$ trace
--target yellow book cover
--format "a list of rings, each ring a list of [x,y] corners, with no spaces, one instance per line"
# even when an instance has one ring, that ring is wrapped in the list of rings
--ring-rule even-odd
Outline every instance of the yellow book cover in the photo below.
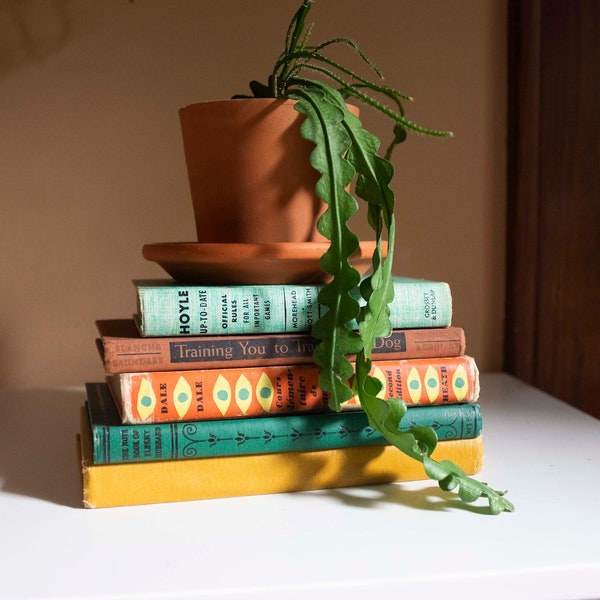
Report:
[[[96,508],[183,501],[358,486],[427,479],[422,465],[391,446],[378,446],[238,456],[216,457],[183,460],[99,465],[93,465],[91,432],[86,413],[82,410],[80,443],[83,483],[83,503],[86,508]],[[480,471],[483,465],[483,442],[481,436],[473,439],[441,441],[432,455],[438,461],[449,459],[471,475]]]

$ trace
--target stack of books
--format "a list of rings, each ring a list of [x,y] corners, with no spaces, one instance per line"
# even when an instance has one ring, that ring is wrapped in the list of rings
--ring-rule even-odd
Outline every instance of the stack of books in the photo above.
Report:
[[[181,285],[173,280],[135,281],[138,310],[133,319],[98,320],[98,345],[106,374],[106,381],[86,384],[87,401],[81,412],[81,440],[84,506],[92,508],[367,485],[426,478],[422,465],[389,445],[370,425],[356,398],[347,402],[339,413],[328,409],[328,397],[318,386],[319,369],[310,358],[317,342],[309,333],[323,308],[317,301],[320,285]],[[483,462],[482,419],[478,403],[479,375],[474,359],[466,355],[464,330],[451,326],[452,298],[447,283],[396,277],[391,316],[394,331],[390,337],[379,340],[373,354],[373,375],[382,381],[381,397],[402,397],[409,407],[399,427],[432,426],[440,439],[433,458],[451,460],[471,475],[479,471]]]

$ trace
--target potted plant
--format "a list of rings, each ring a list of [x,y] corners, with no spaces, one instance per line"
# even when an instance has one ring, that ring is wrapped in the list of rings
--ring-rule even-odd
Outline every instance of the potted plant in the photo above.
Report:
[[[469,477],[458,467],[447,461],[439,463],[430,458],[438,439],[432,428],[416,428],[403,434],[397,427],[407,408],[400,399],[382,400],[377,397],[382,384],[370,375],[372,350],[377,338],[391,335],[388,304],[393,300],[392,271],[395,229],[394,196],[389,186],[394,169],[388,160],[395,145],[404,141],[409,130],[428,135],[447,136],[452,134],[423,128],[405,119],[402,103],[408,96],[380,82],[381,74],[351,39],[335,38],[316,45],[309,44],[311,28],[306,21],[314,0],[304,0],[289,25],[284,49],[265,83],[250,82],[251,96],[239,96],[218,106],[223,113],[215,128],[218,134],[232,119],[230,109],[244,97],[251,107],[246,123],[247,130],[259,115],[272,117],[276,110],[287,108],[286,142],[281,152],[292,152],[291,164],[299,164],[309,184],[300,183],[284,168],[286,176],[294,180],[287,196],[295,197],[292,222],[307,214],[313,222],[318,217],[316,235],[312,227],[301,226],[298,231],[286,230],[283,239],[293,241],[324,239],[328,243],[320,261],[321,268],[331,278],[320,293],[319,302],[329,309],[315,325],[312,334],[320,341],[313,355],[314,362],[321,368],[320,385],[331,397],[330,405],[335,411],[356,394],[373,427],[401,451],[423,463],[426,473],[445,490],[457,489],[461,499],[470,502],[482,497],[487,499],[491,512],[512,511],[513,507],[503,494]],[[375,238],[371,273],[364,281],[349,261],[359,247],[359,240],[347,224],[359,206],[348,188],[355,181],[355,195],[367,203],[367,217]],[[388,116],[393,124],[393,140],[382,157],[379,153],[380,140],[363,128],[357,110],[348,107],[346,100],[355,100]],[[368,79],[327,56],[327,50],[334,45],[347,46],[379,79]],[[275,202],[253,189],[250,193],[269,209],[259,217],[259,226],[249,226],[245,232],[264,234]],[[197,218],[198,234],[214,241],[202,228],[213,230],[222,207],[218,202],[208,207],[214,213]],[[235,147],[215,147],[204,139],[188,143],[207,147],[212,156],[219,155],[231,162],[237,153]],[[182,128],[193,126],[195,117],[181,109]],[[203,175],[196,182],[190,173],[191,188],[211,185]],[[393,110],[376,99],[376,93],[394,104]],[[189,172],[191,166],[190,149],[184,139]],[[360,323],[357,331],[347,326],[354,318]],[[252,213],[255,208],[243,205],[236,210]],[[361,305],[355,298],[356,287],[365,302]],[[356,355],[355,365],[351,364],[346,355]],[[275,231],[285,228],[280,221],[275,224]],[[217,188],[225,183],[214,177]],[[239,152],[246,145],[236,142]],[[290,126],[297,128],[294,134],[289,134]],[[242,241],[256,241],[242,236]],[[210,165],[208,173],[217,167]]]

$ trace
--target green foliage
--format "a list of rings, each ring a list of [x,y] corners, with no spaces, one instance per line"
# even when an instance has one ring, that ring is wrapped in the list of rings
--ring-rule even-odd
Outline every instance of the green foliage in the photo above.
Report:
[[[395,145],[404,141],[408,130],[434,136],[447,136],[452,134],[424,128],[404,118],[403,101],[411,98],[397,90],[368,80],[326,56],[324,52],[333,45],[345,45],[380,78],[380,72],[353,41],[346,38],[336,38],[315,46],[308,45],[311,28],[305,22],[313,0],[304,0],[289,25],[284,51],[277,61],[267,84],[251,81],[250,88],[255,96],[296,99],[295,109],[306,116],[301,129],[302,136],[316,144],[310,158],[312,166],[321,174],[315,192],[328,206],[318,223],[318,229],[331,243],[321,259],[321,268],[332,277],[319,294],[319,302],[328,309],[311,331],[319,341],[313,355],[314,362],[321,368],[319,386],[331,395],[330,407],[339,411],[342,404],[357,394],[372,426],[402,452],[423,463],[427,475],[447,491],[457,488],[459,497],[466,503],[485,498],[493,514],[515,509],[502,494],[470,478],[458,467],[449,461],[437,462],[430,457],[438,441],[434,429],[419,427],[400,433],[399,423],[407,408],[401,399],[383,400],[377,397],[383,384],[370,375],[372,350],[377,339],[391,334],[389,303],[393,300],[392,270],[395,233],[394,196],[389,184],[393,176],[393,167],[388,160]],[[367,203],[368,221],[375,234],[377,244],[372,259],[372,274],[363,281],[348,261],[360,242],[347,223],[357,210],[357,202],[347,189],[354,180],[356,195]],[[364,129],[359,119],[348,110],[345,99],[354,97],[389,117],[393,122],[393,139],[383,158],[379,154],[380,140]],[[397,110],[392,110],[374,98],[374,92],[394,101]],[[365,303],[361,306],[353,293],[358,286]],[[321,76],[325,81],[305,77],[306,71]],[[347,325],[356,318],[358,333]],[[350,354],[357,355],[354,367],[346,356]],[[386,237],[388,244],[387,254],[382,250]]]
[[[406,411],[406,405],[399,399],[382,400],[376,396],[381,387],[381,382],[368,375],[371,365],[370,361],[362,355],[357,358],[356,376],[359,398],[372,426],[378,431],[392,444],[409,456],[422,462],[429,478],[437,481],[442,490],[450,491],[458,487],[458,496],[465,502],[469,503],[481,498],[487,499],[491,514],[498,514],[504,511],[513,512],[514,506],[504,496],[504,492],[494,490],[485,484],[468,477],[463,470],[450,461],[446,460],[438,462],[430,457],[437,443],[437,437],[433,429],[426,427],[415,427],[406,432],[399,432],[399,424]]]
[[[362,349],[361,337],[347,326],[348,322],[358,317],[360,306],[350,293],[359,283],[359,273],[349,265],[348,258],[358,249],[358,239],[348,226],[348,220],[357,210],[357,202],[345,189],[354,178],[356,172],[346,158],[351,142],[342,125],[347,108],[331,101],[331,92],[324,87],[306,88],[290,93],[290,97],[297,100],[296,109],[306,115],[301,131],[302,135],[315,143],[315,149],[311,155],[311,165],[323,175],[316,184],[316,192],[329,206],[318,222],[318,228],[321,234],[331,241],[330,247],[320,260],[322,269],[333,276],[331,282],[323,288],[319,295],[318,301],[329,309],[314,326],[313,335],[322,341],[315,350],[313,357],[316,363],[322,367],[319,381],[321,388],[332,394],[333,405],[338,411],[342,403],[354,396],[348,381],[355,371],[345,354],[354,354]]]
[[[383,79],[382,74],[372,61],[366,57],[356,42],[344,37],[338,37],[316,45],[308,44],[313,25],[307,26],[306,21],[314,0],[304,0],[290,23],[286,37],[285,48],[276,62],[266,84],[254,80],[249,83],[253,97],[290,98],[292,90],[312,87],[315,81],[306,78],[306,73],[316,74],[336,87],[346,99],[353,97],[387,116],[394,122],[392,142],[385,155],[389,159],[394,146],[405,139],[407,130],[433,136],[448,137],[453,133],[425,128],[405,118],[403,106],[403,100],[413,100],[410,96],[398,90],[380,83]],[[328,57],[325,53],[334,46],[346,46],[365,65],[371,70],[376,80],[367,79],[355,71]],[[378,100],[374,95],[380,95],[394,103],[396,108],[390,108]],[[249,96],[236,95],[237,98]]]

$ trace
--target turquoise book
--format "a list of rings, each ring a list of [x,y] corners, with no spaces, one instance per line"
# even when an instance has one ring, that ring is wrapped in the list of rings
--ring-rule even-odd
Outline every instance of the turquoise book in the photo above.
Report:
[[[151,280],[147,281],[134,281],[137,294],[137,312],[135,319],[142,336],[150,337],[157,336],[243,335],[247,334],[308,332],[326,309],[318,301],[318,295],[323,285],[263,285],[207,286],[182,285],[170,280]],[[452,301],[449,283],[402,277],[394,277],[394,299],[390,306],[390,314],[392,325],[394,329],[446,327],[452,323]]]
[[[341,448],[361,446],[387,445],[386,440],[370,426],[364,412],[359,409],[339,412],[214,420],[131,425],[123,424],[108,386],[105,382],[86,383],[87,400],[86,404],[92,431],[94,464],[120,463],[273,453]],[[435,430],[439,440],[466,439],[478,437],[482,429],[482,416],[478,404],[467,403],[462,404],[409,407],[400,424],[400,430],[405,431],[417,426],[429,426]]]

